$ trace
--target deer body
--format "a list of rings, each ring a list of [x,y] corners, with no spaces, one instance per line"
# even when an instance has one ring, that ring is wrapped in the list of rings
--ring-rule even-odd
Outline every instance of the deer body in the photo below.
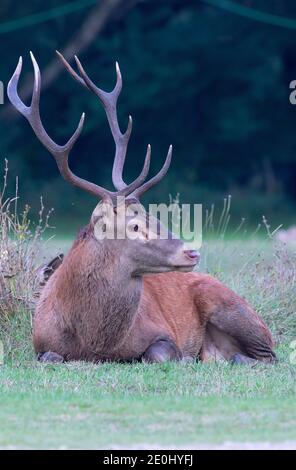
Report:
[[[67,256],[45,285],[36,309],[34,324],[34,345],[37,353],[42,354],[46,351],[54,351],[66,360],[111,361],[127,361],[145,358],[145,353],[150,346],[161,340],[171,343],[173,350],[157,351],[153,358],[158,361],[172,359],[193,359],[199,357],[205,361],[221,359],[229,360],[236,354],[246,354],[250,357],[269,361],[274,358],[270,333],[254,310],[241,298],[217,280],[207,274],[173,272],[142,276],[133,276],[129,266],[114,263],[115,249],[107,253],[103,245],[101,251],[97,252],[97,244],[93,245],[91,230],[88,226],[78,238]]]
[[[147,214],[139,202],[141,195],[164,177],[170,165],[173,150],[170,146],[164,165],[156,175],[146,182],[152,149],[148,146],[145,161],[140,175],[129,185],[124,182],[122,175],[132,124],[131,117],[125,134],[120,131],[117,116],[117,102],[122,86],[120,70],[116,64],[117,82],[110,94],[98,88],[87,75],[77,57],[75,57],[79,75],[59,53],[60,59],[74,79],[97,96],[105,110],[115,144],[115,157],[113,165],[112,178],[116,191],[111,191],[76,176],[68,167],[68,157],[83,128],[84,113],[74,134],[65,145],[58,145],[49,136],[43,126],[39,110],[41,76],[37,62],[31,53],[35,78],[31,106],[26,106],[18,96],[17,87],[22,67],[21,57],[8,86],[8,96],[14,106],[29,122],[37,137],[55,159],[60,173],[66,181],[88,192],[101,200],[93,212],[88,226],[81,231],[65,259],[59,262],[51,277],[47,266],[47,281],[43,287],[34,318],[33,341],[40,360],[86,360],[90,361],[109,360],[128,360],[141,359],[152,362],[200,357],[204,361],[221,358],[241,363],[255,360],[272,361],[275,355],[272,349],[272,339],[264,323],[246,302],[218,281],[210,276],[192,272],[200,256],[195,250],[189,250],[184,243],[168,231],[163,238],[164,228],[159,220]]]

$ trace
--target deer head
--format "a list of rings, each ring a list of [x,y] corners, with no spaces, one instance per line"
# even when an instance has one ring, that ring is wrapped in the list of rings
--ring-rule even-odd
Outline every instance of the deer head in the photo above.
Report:
[[[27,107],[18,96],[17,88],[22,68],[22,57],[20,57],[17,67],[8,85],[8,96],[12,104],[28,121],[37,137],[55,159],[59,170],[64,179],[70,183],[90,193],[100,200],[91,217],[89,227],[92,234],[92,242],[110,249],[130,270],[133,275],[141,275],[147,273],[157,273],[175,270],[182,271],[191,271],[199,260],[199,253],[194,250],[188,250],[182,241],[175,237],[161,223],[146,212],[139,202],[143,193],[156,184],[164,177],[170,166],[172,154],[172,146],[169,147],[168,154],[161,170],[153,177],[145,182],[149,171],[151,148],[148,144],[145,160],[142,171],[136,179],[129,184],[125,183],[122,176],[128,144],[132,129],[132,120],[130,116],[125,134],[121,132],[118,122],[117,113],[117,102],[122,86],[122,80],[119,67],[116,62],[117,81],[114,89],[110,92],[103,91],[94,84],[88,76],[77,57],[75,59],[79,74],[74,70],[61,54],[57,52],[62,63],[73,78],[85,88],[94,93],[99,99],[106,113],[115,144],[115,155],[112,173],[112,180],[116,191],[110,191],[98,185],[76,176],[70,169],[68,163],[69,154],[80,135],[83,127],[85,116],[83,112],[77,128],[72,136],[65,145],[57,145],[47,133],[42,123],[39,108],[41,85],[41,76],[39,67],[32,53],[31,58],[34,70],[34,83],[31,104]]]

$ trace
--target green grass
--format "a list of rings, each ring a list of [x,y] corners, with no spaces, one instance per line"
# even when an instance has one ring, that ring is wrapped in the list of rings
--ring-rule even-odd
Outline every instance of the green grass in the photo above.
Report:
[[[276,338],[279,361],[276,365],[233,366],[229,364],[171,363],[160,365],[128,364],[96,364],[72,363],[60,365],[42,365],[35,362],[30,337],[30,319],[27,312],[22,311],[7,323],[0,324],[0,334],[5,346],[5,364],[0,367],[0,448],[96,448],[154,446],[185,446],[212,445],[228,441],[243,442],[273,442],[296,441],[296,366],[290,363],[290,341],[296,338],[296,308],[295,253],[263,241],[251,240],[242,242],[212,241],[203,245],[202,252],[203,261],[200,269],[213,273],[250,301],[265,319]],[[50,241],[46,250],[47,257],[69,246],[69,240]]]
[[[253,368],[223,364],[204,365],[195,363],[191,364],[135,365],[110,364],[94,365],[75,363],[64,365],[44,365],[30,363],[17,366],[7,365],[1,368],[0,446],[22,448],[107,448],[119,446],[155,445],[162,446],[192,446],[203,443],[221,443],[227,441],[286,441],[296,440],[296,409],[295,404],[296,382],[296,367],[288,362],[289,348],[282,348],[280,352],[280,362],[273,366],[260,365]]]

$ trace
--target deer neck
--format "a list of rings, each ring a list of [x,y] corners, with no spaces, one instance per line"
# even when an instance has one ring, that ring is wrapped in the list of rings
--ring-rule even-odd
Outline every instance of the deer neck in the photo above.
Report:
[[[70,306],[65,312],[66,316],[72,315],[67,320],[75,330],[75,335],[80,337],[80,342],[86,344],[99,354],[118,349],[124,341],[134,322],[141,296],[142,286],[142,281],[140,277],[133,277],[128,265],[121,263],[119,244],[117,252],[114,245],[104,241],[99,243],[91,237],[79,243],[75,242],[64,262],[59,281],[60,296],[69,296],[63,303]],[[66,290],[64,285],[71,286]]]

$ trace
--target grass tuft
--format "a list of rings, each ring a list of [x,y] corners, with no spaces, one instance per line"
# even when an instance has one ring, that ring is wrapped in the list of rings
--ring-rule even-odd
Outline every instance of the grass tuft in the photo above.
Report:
[[[23,209],[19,211],[18,179],[15,185],[15,193],[12,197],[6,196],[8,177],[8,163],[5,159],[3,183],[0,189],[0,338],[4,343],[4,350],[6,355],[12,358],[29,349],[30,334],[32,321],[32,316],[36,295],[38,291],[38,261],[42,244],[42,236],[48,227],[50,212],[45,216],[43,202],[41,197],[40,204],[39,217],[35,225],[30,219],[30,207],[26,204]]]

